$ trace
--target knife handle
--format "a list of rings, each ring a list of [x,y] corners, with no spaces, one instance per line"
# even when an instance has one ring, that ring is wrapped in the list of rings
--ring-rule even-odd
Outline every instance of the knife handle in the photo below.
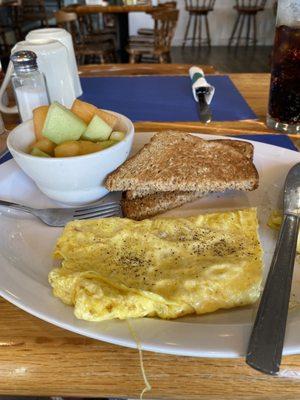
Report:
[[[247,364],[260,371],[273,375],[278,372],[281,361],[286,325],[290,295],[296,250],[299,226],[299,217],[292,215],[285,215],[280,231],[268,276],[254,324],[248,347],[246,359]]]
[[[197,89],[202,87],[207,88],[207,92],[205,95],[207,104],[210,104],[212,100],[215,90],[215,88],[209,84],[208,83],[205,78],[203,70],[195,66],[194,66],[189,69],[189,73],[192,83],[192,89],[194,98],[197,103],[198,101],[198,97],[196,93]]]

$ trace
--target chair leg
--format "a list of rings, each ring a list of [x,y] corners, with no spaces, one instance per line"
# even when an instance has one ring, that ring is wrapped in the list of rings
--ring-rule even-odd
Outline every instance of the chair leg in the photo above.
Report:
[[[111,54],[112,62],[115,63],[117,62],[116,52],[114,51],[113,50]]]
[[[163,54],[160,54],[158,58],[160,64],[161,63],[165,63],[166,62],[165,58]]]
[[[197,24],[197,15],[194,15],[194,23],[193,34],[192,41],[192,45],[194,48],[196,38]]]
[[[135,64],[136,58],[135,54],[131,53],[129,57],[129,63],[131,64]]]
[[[250,35],[251,19],[251,15],[249,15],[251,14],[247,15],[247,28],[246,43],[247,48],[250,42]]]
[[[232,42],[234,38],[234,36],[238,27],[238,26],[240,19],[241,15],[242,14],[238,13],[233,29],[233,30],[228,43],[228,46],[231,46]]]
[[[256,46],[257,40],[257,29],[256,18],[256,14],[255,14],[251,17],[253,17],[253,45]]]
[[[189,31],[191,20],[191,15],[189,12],[189,16],[187,25],[185,33],[184,38],[182,45],[183,49],[185,47]]]
[[[6,38],[6,34],[4,30],[1,34],[1,38],[3,43],[3,47],[5,54],[9,54],[9,48]]]
[[[211,43],[210,32],[209,25],[208,16],[206,13],[205,17],[206,31],[207,39],[207,43],[209,47],[211,47]]]
[[[198,46],[201,46],[202,44],[202,16],[200,13],[197,17],[199,21],[198,20],[199,25],[198,30]]]
[[[239,45],[243,30],[244,26],[245,17],[245,13],[244,15],[243,13],[240,25],[238,34],[236,44],[237,47]]]
[[[100,53],[99,56],[100,62],[101,64],[105,64],[105,59],[103,53]]]
[[[169,51],[167,54],[166,52],[166,59],[167,63],[172,63],[171,54]]]

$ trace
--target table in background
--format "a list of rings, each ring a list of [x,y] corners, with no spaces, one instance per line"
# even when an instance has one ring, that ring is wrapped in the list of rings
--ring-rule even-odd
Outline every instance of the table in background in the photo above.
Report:
[[[137,351],[80,336],[42,321],[22,311],[1,298],[0,301],[0,395],[107,397],[129,397],[138,398],[143,385]],[[153,387],[152,392],[144,398],[195,400],[237,400],[241,398],[254,400],[273,399],[298,399],[300,395],[300,355],[283,357],[282,367],[279,376],[268,376],[252,369],[246,365],[243,358],[231,359],[196,358],[167,355],[149,352],[144,352],[144,363],[147,375]],[[214,134],[266,134],[271,132],[264,125],[268,95],[269,79],[268,74],[228,74],[258,117],[257,121],[218,122],[207,125],[192,123],[163,124],[147,122],[140,122],[135,125],[137,131],[147,131],[170,128]],[[142,74],[187,74],[189,65],[103,65],[80,67],[82,76],[102,76]]]
[[[145,5],[111,5],[107,6],[93,5],[84,5],[72,4],[62,9],[65,11],[71,12],[75,12],[79,17],[90,14],[103,14],[107,13],[111,14],[115,14],[117,18],[118,27],[119,51],[122,62],[128,62],[128,55],[125,49],[128,43],[129,35],[129,16],[128,18],[130,12],[149,12],[153,10],[153,6],[149,4]]]

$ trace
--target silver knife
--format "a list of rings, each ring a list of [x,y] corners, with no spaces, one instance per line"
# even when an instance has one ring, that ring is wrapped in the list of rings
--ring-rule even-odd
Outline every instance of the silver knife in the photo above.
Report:
[[[215,90],[215,88],[206,81],[203,70],[196,66],[194,66],[189,69],[189,73],[192,83],[192,90],[195,101],[198,102],[199,106],[198,108],[199,110],[200,121],[206,123],[211,122],[212,118],[212,113],[209,105],[212,100]]]
[[[297,163],[289,172],[286,178],[284,189],[284,199],[283,203],[284,213],[283,220],[270,269],[254,324],[249,343],[247,352],[246,361],[250,366],[262,372],[273,375],[279,371],[281,361],[287,318],[290,295],[296,250],[299,227],[300,207],[300,163]]]
[[[211,92],[211,88],[209,87],[200,87],[195,89],[196,94],[198,99],[199,111],[200,121],[206,123],[207,123],[211,122],[212,118],[212,113],[209,105],[207,104],[206,97]]]

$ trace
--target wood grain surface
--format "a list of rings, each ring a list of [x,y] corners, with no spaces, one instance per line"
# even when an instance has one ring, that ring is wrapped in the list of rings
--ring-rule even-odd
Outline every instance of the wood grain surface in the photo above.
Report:
[[[100,13],[109,13],[116,14],[120,13],[141,12],[150,12],[153,8],[153,6],[148,4],[144,5],[111,5],[107,6],[95,5],[87,5],[71,4],[63,8],[64,11],[75,12],[79,15],[93,14]]]
[[[17,308],[0,298],[0,395],[114,397],[126,397],[137,398],[144,386],[140,369],[137,351],[86,338],[64,330],[42,321]],[[153,387],[152,392],[145,395],[145,398],[158,399],[237,400],[296,399],[300,398],[300,356],[292,356],[284,357],[279,376],[271,377],[260,373],[246,366],[244,359],[217,359],[182,357],[144,352],[144,363],[147,376]],[[206,126],[200,124],[174,124],[173,128],[220,134],[253,133],[269,133],[264,124],[268,94],[269,76],[265,74],[231,74],[230,76],[249,104],[259,117],[259,121],[249,121],[226,123],[216,123]],[[146,130],[161,129],[161,124],[140,123],[136,125],[137,130]],[[178,74],[183,73],[184,68],[178,67]],[[123,72],[128,74],[129,67],[125,66]],[[81,70],[87,75],[89,67]],[[121,73],[121,66],[113,66]],[[91,67],[93,77],[96,68]],[[107,66],[103,66],[103,70],[107,72]],[[173,73],[175,67],[170,66]],[[160,69],[155,65],[154,70]],[[14,121],[10,120],[11,127]]]

